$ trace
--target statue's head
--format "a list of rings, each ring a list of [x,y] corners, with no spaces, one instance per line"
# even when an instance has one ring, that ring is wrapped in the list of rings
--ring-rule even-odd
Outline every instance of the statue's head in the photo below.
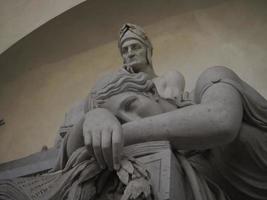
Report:
[[[125,23],[120,30],[120,37],[118,42],[118,46],[123,59],[124,64],[128,67],[133,68],[131,69],[135,72],[145,71],[143,68],[148,67],[152,68],[152,60],[151,60],[153,49],[152,45],[150,41],[142,28],[136,25],[128,23]]]
[[[148,77],[147,73],[130,73],[124,70],[120,70],[120,71],[109,74],[98,80],[95,85],[92,89],[90,94],[89,103],[90,103],[89,107],[92,109],[97,107],[104,108],[109,110],[116,116],[124,122],[131,121],[141,118],[158,114],[163,112],[161,107],[157,101],[158,96],[155,91],[155,87],[152,81]]]

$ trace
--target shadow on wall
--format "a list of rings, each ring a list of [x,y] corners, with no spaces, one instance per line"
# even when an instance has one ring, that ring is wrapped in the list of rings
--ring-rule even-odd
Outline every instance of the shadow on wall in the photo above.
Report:
[[[65,59],[71,56],[90,49],[110,41],[117,40],[118,35],[118,31],[121,25],[126,22],[136,23],[142,26],[148,25],[168,17],[181,14],[198,9],[202,9],[220,4],[225,0],[204,0],[200,1],[190,0],[168,0],[140,1],[142,0],[133,1],[117,0],[115,4],[114,1],[103,1],[105,0],[91,1],[88,0],[57,17],[39,28],[18,42],[2,54],[0,56],[0,64],[1,68],[0,79],[3,83],[14,80],[21,74],[26,71],[43,65]]]

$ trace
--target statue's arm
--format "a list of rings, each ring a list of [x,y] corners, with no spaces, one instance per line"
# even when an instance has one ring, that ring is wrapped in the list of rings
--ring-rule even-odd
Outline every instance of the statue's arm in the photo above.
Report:
[[[175,148],[182,149],[196,149],[209,148],[231,142],[235,137],[237,135],[242,122],[243,111],[241,98],[237,90],[229,85],[222,83],[217,83],[208,88],[202,96],[200,104],[198,104],[186,107],[170,112],[127,123],[123,125],[123,131],[126,145],[145,141],[162,140],[169,140]]]
[[[91,155],[95,157],[97,161],[100,165],[100,167],[105,168],[106,163],[110,169],[119,169],[120,156],[122,151],[123,144],[123,140],[122,127],[120,123],[116,117],[109,111],[103,108],[96,108],[86,113],[83,118],[78,121],[74,126],[71,133],[68,134],[66,148],[67,156],[70,157],[73,152],[77,149],[85,145],[86,145],[88,150]]]
[[[81,119],[74,124],[72,128],[73,128],[71,132],[69,133],[67,141],[66,150],[67,156],[70,157],[73,152],[79,148],[83,146],[84,146],[83,129],[83,125],[85,118],[86,117],[81,117]]]

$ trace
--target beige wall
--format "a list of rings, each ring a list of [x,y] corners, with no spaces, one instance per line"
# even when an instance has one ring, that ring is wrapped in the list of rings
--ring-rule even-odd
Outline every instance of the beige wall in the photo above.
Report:
[[[49,20],[53,18],[67,10],[86,0],[47,0],[43,1],[33,0],[0,0],[0,54],[7,49],[16,42]]]
[[[188,89],[192,89],[198,76],[205,68],[215,65],[225,65],[231,68],[267,98],[267,37],[267,4],[265,0],[170,0],[164,1],[156,0],[151,4],[147,1],[115,1],[108,1],[100,0],[83,3],[46,24],[19,42],[0,56],[0,113],[5,117],[6,125],[0,127],[0,158],[1,162],[21,157],[40,150],[43,145],[52,146],[57,129],[63,119],[65,111],[69,109],[73,103],[85,97],[93,83],[102,72],[119,68],[121,62],[117,47],[117,35],[119,27],[125,22],[136,23],[144,27],[154,45],[154,54],[153,59],[156,72],[160,74],[169,69],[178,69],[185,75]]]

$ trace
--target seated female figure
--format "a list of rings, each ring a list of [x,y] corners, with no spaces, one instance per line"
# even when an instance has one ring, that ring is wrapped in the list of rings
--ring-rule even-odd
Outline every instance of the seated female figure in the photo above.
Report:
[[[187,107],[177,109],[175,102],[168,101],[159,97],[152,82],[146,78],[144,73],[130,74],[124,73],[111,75],[97,83],[90,96],[89,106],[92,110],[87,113],[77,126],[76,131],[69,135],[67,143],[67,154],[71,155],[74,150],[85,144],[94,156],[101,167],[107,166],[111,169],[119,169],[122,146],[147,141],[168,140],[174,149],[181,150],[209,150],[204,154],[200,154],[190,159],[192,165],[200,176],[204,175],[207,179],[203,182],[202,178],[199,179],[203,186],[208,184],[210,179],[214,182],[228,195],[234,199],[265,199],[267,195],[267,166],[266,132],[267,123],[266,100],[252,88],[244,82],[232,71],[224,67],[213,67],[202,73],[196,85],[195,94],[195,104]],[[220,199],[215,194],[210,199]]]

